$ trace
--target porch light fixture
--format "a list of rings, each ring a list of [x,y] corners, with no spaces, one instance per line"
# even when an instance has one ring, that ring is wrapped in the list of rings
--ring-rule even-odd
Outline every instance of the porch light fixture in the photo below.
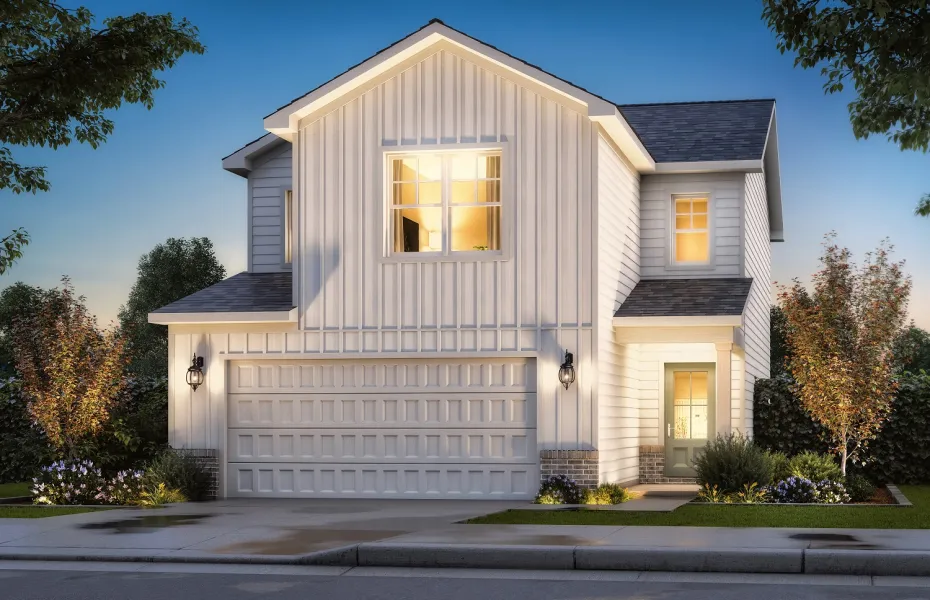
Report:
[[[567,351],[566,350],[564,360],[560,367],[559,374],[560,383],[565,387],[566,391],[575,380],[575,370],[573,364],[573,354]]]
[[[204,361],[203,357],[198,357],[194,352],[191,365],[187,370],[186,381],[194,391],[204,383],[204,376],[203,369]]]

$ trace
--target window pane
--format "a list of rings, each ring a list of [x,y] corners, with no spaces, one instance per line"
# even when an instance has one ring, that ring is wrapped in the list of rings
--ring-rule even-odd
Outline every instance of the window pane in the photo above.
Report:
[[[678,262],[705,262],[709,260],[708,236],[707,232],[702,232],[698,233],[676,233],[675,240],[676,250],[674,259]]]
[[[418,204],[442,204],[441,190],[442,190],[440,181],[434,182],[423,182],[419,184],[419,189]]]
[[[674,409],[674,439],[691,439],[691,422],[690,407],[686,406],[676,406]]]
[[[500,178],[500,156],[483,156],[478,159],[478,178],[486,179],[495,178]]]
[[[474,154],[457,154],[452,157],[451,177],[454,179],[476,179],[476,170],[477,156]]]
[[[460,251],[500,250],[500,207],[452,207],[452,229],[452,251]]]
[[[708,431],[707,410],[706,406],[691,406],[690,425],[690,435],[691,439],[706,439],[708,435]]]
[[[673,397],[676,401],[680,399],[690,399],[690,373],[686,371],[675,371],[673,374]]]
[[[394,252],[425,252],[441,250],[441,235],[435,235],[441,232],[442,214],[442,208],[410,208],[393,210],[394,216]],[[435,246],[430,246],[431,237]]]
[[[402,181],[416,181],[417,163],[417,159],[413,157],[407,157],[409,158],[397,159],[394,160],[394,171],[393,173],[395,182]]]
[[[418,157],[419,177],[419,181],[440,181],[442,174],[442,158],[438,155],[421,155]]]
[[[688,214],[691,212],[690,201],[691,200],[686,199],[682,200],[676,200],[675,206],[676,208],[676,214]]]
[[[454,204],[471,204],[475,203],[476,184],[474,180],[469,181],[454,181],[451,185],[451,190],[452,196],[450,201]]]
[[[707,201],[703,199],[699,200],[696,199],[692,201],[692,212],[697,213],[707,213]]]
[[[691,373],[691,397],[696,400],[701,400],[705,401],[708,397],[708,373],[705,371],[696,371]]]
[[[487,202],[495,203],[500,202],[500,186],[501,184],[499,180],[491,180],[487,181],[479,181],[477,185],[478,193],[478,202],[482,203]]]
[[[408,204],[416,204],[416,193],[417,183],[398,183],[394,185],[393,202],[395,205]]]
[[[688,215],[677,215],[676,218],[676,229],[691,229],[691,217]]]
[[[693,215],[693,227],[699,229],[707,229],[707,215],[705,214]]]

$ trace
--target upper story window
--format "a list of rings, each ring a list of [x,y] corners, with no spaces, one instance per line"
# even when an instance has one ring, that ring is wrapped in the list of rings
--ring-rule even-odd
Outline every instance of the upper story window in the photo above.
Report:
[[[673,196],[674,214],[673,254],[675,264],[695,264],[708,263],[710,258],[710,238],[708,226],[708,214],[709,198],[705,195],[699,196]]]
[[[294,219],[293,202],[293,195],[292,190],[286,190],[284,194],[283,219],[283,241],[284,261],[285,265],[292,265],[293,243],[293,223]]]
[[[420,153],[404,155],[392,155],[389,159],[391,195],[390,214],[392,247],[394,253],[429,253],[440,255],[469,252],[499,252],[501,248],[501,153],[497,151]]]

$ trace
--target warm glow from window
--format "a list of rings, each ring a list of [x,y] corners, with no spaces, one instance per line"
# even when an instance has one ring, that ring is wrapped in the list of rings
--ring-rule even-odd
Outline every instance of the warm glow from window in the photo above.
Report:
[[[460,152],[454,153],[417,154],[390,158],[391,184],[391,221],[394,252],[429,252],[436,253],[490,251],[499,251],[501,246],[501,156],[499,152]]]
[[[291,190],[285,191],[284,216],[284,260],[285,264],[292,264],[293,242],[293,195]]]
[[[675,263],[705,263],[709,261],[708,198],[704,197],[674,197],[674,247]]]

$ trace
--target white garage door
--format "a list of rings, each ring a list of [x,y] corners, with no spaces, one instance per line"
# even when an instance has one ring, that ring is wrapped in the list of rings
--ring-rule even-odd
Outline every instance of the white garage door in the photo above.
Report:
[[[419,360],[376,360],[246,361],[229,363],[228,407],[227,488],[231,497],[290,497],[531,498],[538,487],[536,428],[535,361],[531,359]]]

